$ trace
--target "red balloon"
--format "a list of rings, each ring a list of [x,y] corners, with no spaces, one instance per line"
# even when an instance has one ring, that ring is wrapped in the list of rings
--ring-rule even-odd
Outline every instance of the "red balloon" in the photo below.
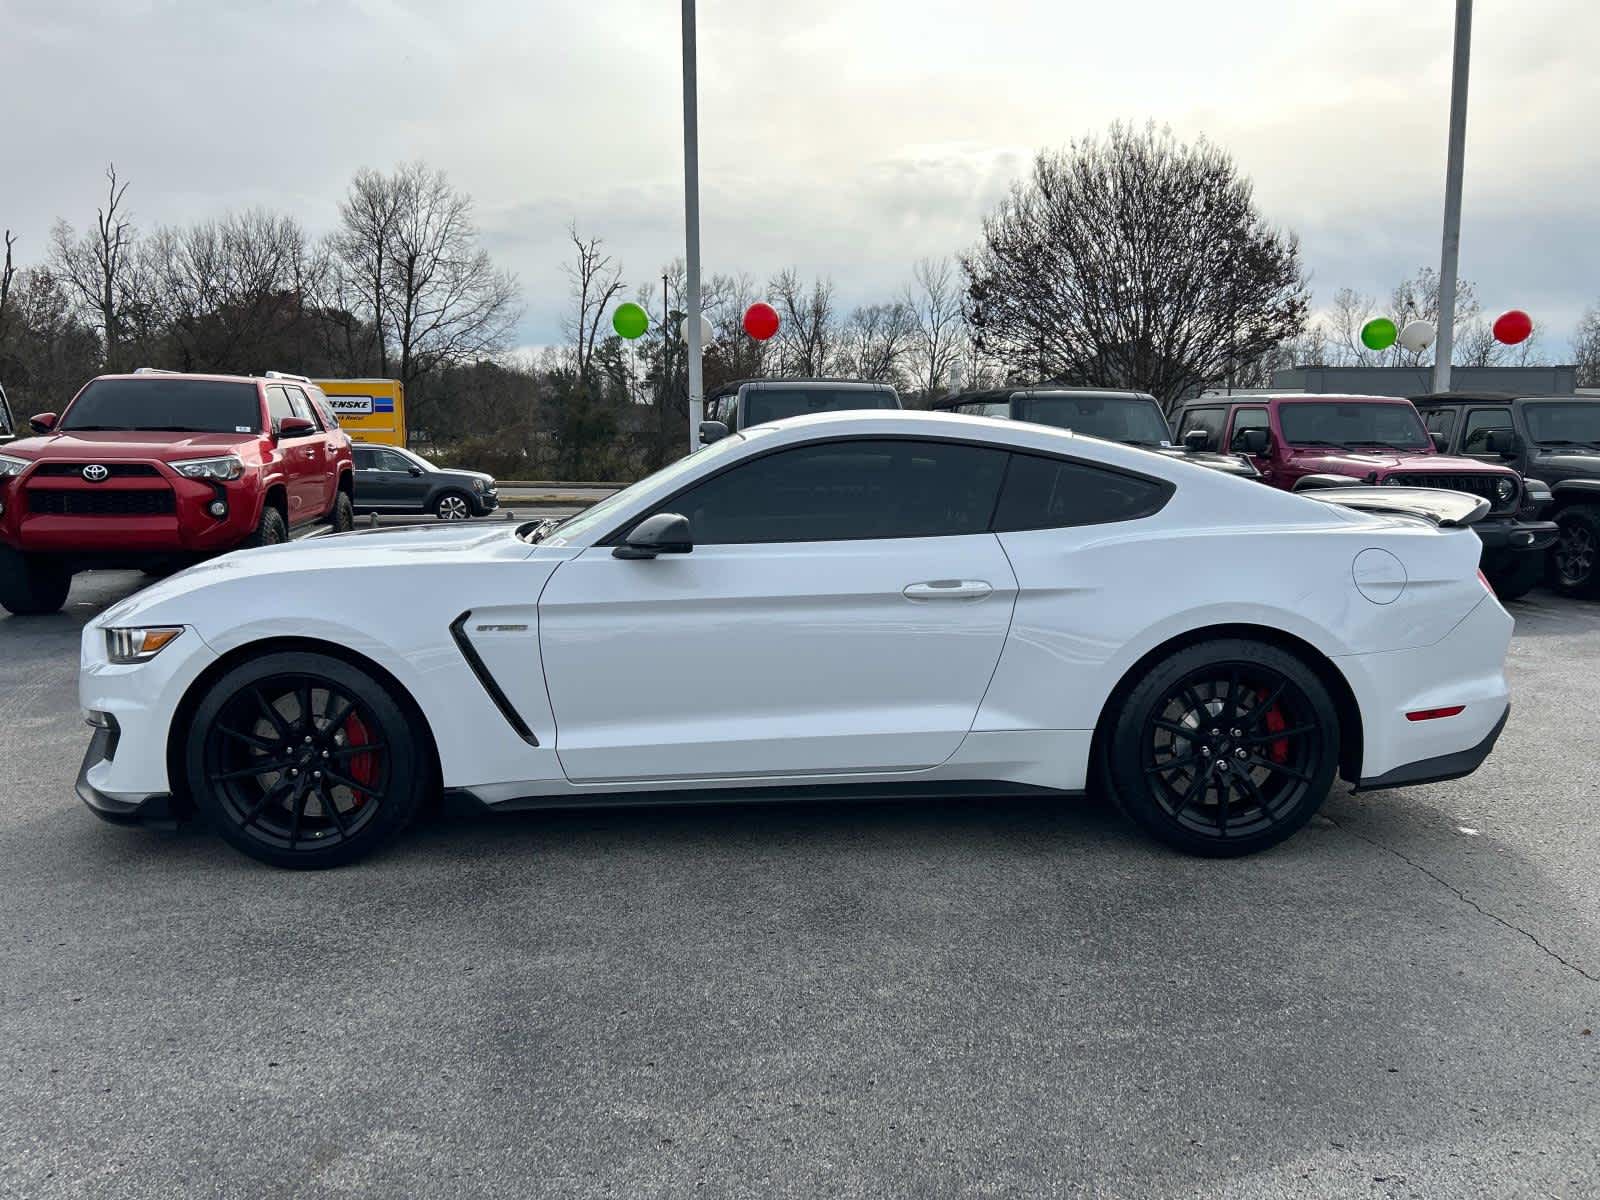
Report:
[[[1492,332],[1497,341],[1507,345],[1515,345],[1525,341],[1533,332],[1533,323],[1529,315],[1521,310],[1509,310],[1496,319],[1492,327]]]
[[[756,302],[749,307],[743,317],[743,328],[752,339],[759,341],[765,341],[775,335],[779,328],[780,319],[776,309],[764,302]]]

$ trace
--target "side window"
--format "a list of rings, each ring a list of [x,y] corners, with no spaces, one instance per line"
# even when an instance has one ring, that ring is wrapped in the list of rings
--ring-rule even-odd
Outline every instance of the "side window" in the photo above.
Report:
[[[1079,463],[1018,453],[1013,455],[992,526],[996,533],[1118,522],[1146,517],[1162,509],[1174,488],[1165,482]]]
[[[1201,429],[1208,433],[1210,440],[1209,446],[1214,449],[1221,447],[1227,409],[1221,407],[1189,408],[1180,416],[1178,437],[1179,443],[1190,430]]]
[[[955,443],[888,439],[830,442],[780,451],[740,465],[685,492],[663,507],[688,517],[696,544],[736,544],[925,537],[987,532],[1008,455],[1004,451]]]
[[[381,469],[379,465],[377,452],[368,447],[357,445],[352,447],[355,470],[364,471]]]
[[[402,456],[391,451],[377,451],[380,469],[388,472],[407,473],[413,464]]]
[[[283,419],[297,415],[293,408],[286,389],[279,385],[269,385],[266,390],[270,418],[274,426]]]
[[[299,387],[288,387],[284,389],[287,393],[294,415],[310,421],[315,429],[321,431],[323,427],[313,407],[304,392]]]
[[[1465,454],[1485,455],[1489,453],[1486,443],[1487,434],[1492,430],[1509,430],[1513,427],[1510,408],[1479,408],[1468,411],[1464,425],[1461,452]]]
[[[1011,406],[1008,401],[988,402],[979,401],[961,405],[955,409],[962,414],[1004,419],[1009,419],[1011,415]]]
[[[340,428],[340,424],[327,400],[326,395],[319,389],[311,389],[308,394],[320,424],[324,430],[336,430]]]
[[[1443,435],[1447,442],[1455,426],[1456,410],[1452,408],[1441,408],[1428,411],[1425,415],[1425,428],[1429,434],[1437,433]]]
[[[1253,429],[1269,429],[1268,411],[1264,408],[1239,408],[1234,411],[1229,448],[1236,451],[1240,449],[1239,436],[1242,432]]]

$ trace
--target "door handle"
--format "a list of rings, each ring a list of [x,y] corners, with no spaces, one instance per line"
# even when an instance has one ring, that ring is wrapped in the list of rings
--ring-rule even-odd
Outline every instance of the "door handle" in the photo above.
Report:
[[[914,583],[906,586],[902,594],[911,601],[943,600],[979,600],[991,594],[994,588],[986,581],[975,580],[947,579]]]

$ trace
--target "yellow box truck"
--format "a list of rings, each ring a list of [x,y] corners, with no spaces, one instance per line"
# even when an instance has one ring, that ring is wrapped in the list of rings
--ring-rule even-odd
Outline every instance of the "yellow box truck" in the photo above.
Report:
[[[313,381],[322,389],[341,425],[356,442],[406,447],[407,441],[404,389],[400,381],[389,379],[342,379]]]

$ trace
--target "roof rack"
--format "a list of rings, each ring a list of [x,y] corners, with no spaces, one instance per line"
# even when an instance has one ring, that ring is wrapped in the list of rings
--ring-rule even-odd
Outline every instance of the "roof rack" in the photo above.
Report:
[[[169,369],[144,366],[136,368],[133,373],[137,375],[154,374],[180,374],[183,372],[174,371]]]
[[[264,372],[264,378],[278,380],[288,380],[308,384],[313,382],[307,375],[291,373],[275,370],[268,370]]]

